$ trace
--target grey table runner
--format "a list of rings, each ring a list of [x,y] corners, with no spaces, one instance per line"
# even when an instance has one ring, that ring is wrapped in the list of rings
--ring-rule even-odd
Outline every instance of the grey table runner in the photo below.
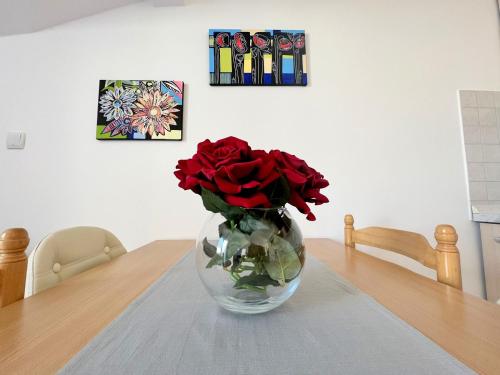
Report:
[[[205,291],[196,273],[192,251],[146,291],[83,349],[61,370],[60,374],[254,374],[262,375],[325,374],[468,374],[473,372],[430,340],[369,297],[344,281],[322,263],[310,256],[307,260],[302,283],[295,295],[275,310],[261,315],[237,315],[219,308]]]

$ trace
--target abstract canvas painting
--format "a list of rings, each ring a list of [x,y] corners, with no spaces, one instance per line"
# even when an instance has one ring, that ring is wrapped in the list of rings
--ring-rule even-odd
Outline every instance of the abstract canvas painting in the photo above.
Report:
[[[210,84],[216,86],[234,85],[241,86],[247,85],[252,86],[307,86],[307,75],[305,34],[304,30],[252,30],[230,29],[209,29],[209,60]]]
[[[101,80],[99,86],[99,93],[96,138],[100,140],[182,140],[183,122],[183,105],[184,85],[182,81],[125,80],[124,80]]]

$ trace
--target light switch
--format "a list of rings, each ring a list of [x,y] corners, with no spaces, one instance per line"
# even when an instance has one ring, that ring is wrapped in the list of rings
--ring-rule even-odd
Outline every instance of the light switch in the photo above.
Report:
[[[10,149],[24,149],[25,145],[26,138],[26,134],[22,132],[8,132],[7,137],[7,148]]]

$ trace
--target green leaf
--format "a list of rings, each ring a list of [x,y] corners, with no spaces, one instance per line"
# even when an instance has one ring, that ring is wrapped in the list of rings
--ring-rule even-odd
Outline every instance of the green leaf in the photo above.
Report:
[[[251,274],[246,276],[241,277],[239,280],[237,280],[234,286],[237,288],[239,288],[250,285],[251,286],[269,286],[267,285],[279,286],[278,282],[272,279],[267,275],[259,275],[255,274]]]
[[[239,221],[239,226],[242,231],[247,233],[251,233],[257,230],[267,230],[272,229],[277,232],[277,229],[275,225],[267,220],[263,219],[258,219],[248,214],[247,214]]]
[[[214,193],[202,187],[201,192],[201,197],[203,204],[207,210],[213,212],[218,213],[220,212],[225,218],[230,220],[234,220],[241,216],[245,214],[245,209],[240,207],[232,206],[226,203],[221,197]]]
[[[231,232],[231,228],[230,225],[228,221],[225,222],[219,225],[218,229],[219,237],[227,237],[227,235]]]
[[[214,266],[221,266],[224,264],[224,260],[219,254],[215,254],[215,256],[211,259],[210,260],[207,265],[206,268],[211,268]]]
[[[244,249],[249,247],[250,243],[250,237],[236,229],[232,230],[228,230],[225,234],[221,236],[226,244],[225,250],[223,254],[215,254],[209,262],[206,267],[210,268],[215,265],[222,265],[226,267],[230,266],[232,262],[231,261],[232,258],[240,253]],[[210,248],[207,250],[210,251],[214,249]],[[204,246],[204,251],[207,251]],[[205,239],[203,242],[205,246]],[[214,245],[208,244],[212,247]]]
[[[264,247],[253,244],[250,244],[249,248],[248,246],[248,251],[247,256],[250,258],[256,258],[261,257],[265,255],[265,249]]]
[[[278,281],[280,285],[284,286],[286,281],[289,281],[295,278],[299,273],[301,269],[301,263],[298,256],[290,243],[278,236],[274,236],[271,242],[268,255],[264,262],[264,266],[270,277],[274,280]]]
[[[228,205],[221,197],[214,193],[209,190],[202,188],[201,196],[205,208],[209,211],[216,213],[221,213],[227,218],[233,218],[233,217],[245,214],[245,210],[239,207]]]
[[[237,229],[232,230],[228,226],[227,221],[219,225],[219,237],[223,239],[227,243],[225,253],[223,254],[224,258],[220,255],[216,254],[208,264],[207,267],[208,269],[217,264],[226,266],[231,265],[230,259],[237,255],[244,249],[248,248],[250,245],[250,235],[241,232]],[[215,250],[211,248],[206,250],[205,251],[205,246],[203,249],[205,252]],[[214,247],[217,252],[217,248],[209,243],[209,245]],[[203,240],[203,245],[205,245],[205,240]]]
[[[122,82],[121,80],[117,80],[115,86],[119,88],[122,88]]]
[[[229,259],[238,253],[243,249],[247,248],[250,244],[250,237],[246,234],[243,233],[236,229],[227,235],[227,245],[225,253],[225,259]]]
[[[239,207],[233,206],[229,206],[228,204],[228,209],[220,213],[226,218],[230,220],[236,220],[241,216],[245,214],[245,209]]]
[[[209,262],[206,267],[207,268],[211,268],[216,265],[227,267],[231,266],[231,261],[226,259],[226,261],[223,257],[218,254],[216,254]]]
[[[239,254],[241,250],[247,248],[250,244],[250,240],[248,235],[241,232],[237,230],[233,230],[228,233],[224,238],[224,239],[227,244],[225,250],[224,254],[215,254],[209,262],[205,268],[210,268],[216,265],[221,265],[227,267],[231,265],[231,260],[234,256]]]
[[[217,213],[225,211],[228,207],[227,203],[223,201],[220,197],[209,190],[202,188],[202,192],[201,195],[204,206],[207,210],[212,212]]]
[[[276,232],[272,229],[263,229],[261,230],[257,230],[253,232],[250,236],[250,240],[252,244],[262,247],[267,250],[271,245],[271,239],[275,233]]]
[[[301,234],[300,230],[295,222],[290,221],[290,223],[286,231],[283,231],[284,233],[282,237],[292,245],[296,252],[302,247],[303,247],[303,238]]]
[[[207,256],[211,258],[215,256],[216,255],[217,247],[212,244],[208,241],[206,237],[205,237],[202,243],[204,252]]]

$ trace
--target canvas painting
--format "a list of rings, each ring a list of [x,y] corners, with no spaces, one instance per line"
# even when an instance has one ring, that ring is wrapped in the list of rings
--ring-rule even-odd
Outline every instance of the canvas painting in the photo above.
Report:
[[[307,75],[305,35],[304,30],[252,30],[230,29],[209,29],[209,58],[210,84],[216,86],[232,85],[243,86],[307,86]]]
[[[168,140],[177,141],[182,140],[183,122],[183,105],[184,85],[182,81],[125,80],[124,80],[100,80],[99,91],[96,138],[100,140]]]

